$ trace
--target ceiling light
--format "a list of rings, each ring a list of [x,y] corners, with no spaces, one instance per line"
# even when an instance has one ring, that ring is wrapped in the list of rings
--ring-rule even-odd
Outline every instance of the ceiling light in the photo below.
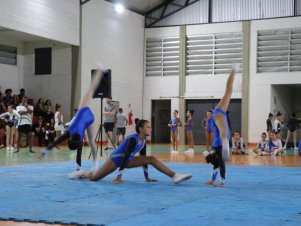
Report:
[[[115,7],[115,11],[119,13],[122,13],[124,9],[124,6],[121,4],[116,4]]]

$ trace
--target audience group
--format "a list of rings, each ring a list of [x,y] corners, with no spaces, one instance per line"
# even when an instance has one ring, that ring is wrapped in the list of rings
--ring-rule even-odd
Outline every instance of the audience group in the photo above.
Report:
[[[25,94],[25,89],[21,89],[19,94],[13,94],[11,89],[6,89],[4,94],[0,91],[0,148],[6,147],[7,151],[19,152],[19,148],[23,146],[29,146],[29,151],[33,153],[32,146],[33,143],[40,146],[46,146],[64,131],[65,127],[61,110],[61,105],[57,104],[53,109],[50,98],[45,101],[42,98],[38,99],[35,105],[33,99],[27,98]],[[22,137],[24,133],[26,142],[22,142]]]

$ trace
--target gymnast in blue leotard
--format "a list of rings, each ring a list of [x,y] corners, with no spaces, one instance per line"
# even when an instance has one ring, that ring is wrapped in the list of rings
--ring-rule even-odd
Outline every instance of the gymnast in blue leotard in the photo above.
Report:
[[[77,164],[77,170],[80,170],[81,164],[81,159],[83,142],[85,131],[87,131],[89,143],[93,160],[93,167],[97,169],[96,152],[96,148],[95,144],[93,140],[93,134],[94,128],[93,130],[94,115],[89,106],[90,102],[91,102],[92,96],[101,80],[102,76],[102,70],[95,70],[93,76],[92,80],[91,85],[84,95],[80,102],[78,110],[75,117],[72,120],[68,129],[59,137],[51,144],[45,149],[42,149],[36,157],[39,158],[43,157],[46,153],[62,142],[68,139],[68,145],[69,149],[73,150],[77,150],[76,162]]]
[[[151,124],[146,120],[138,120],[136,126],[136,134],[128,135],[119,147],[111,153],[110,157],[106,161],[97,171],[88,172],[80,171],[76,171],[69,174],[69,179],[76,179],[87,178],[93,181],[99,180],[105,177],[114,171],[119,168],[117,175],[113,181],[114,184],[119,184],[123,182],[122,178],[125,168],[143,167],[145,180],[148,182],[156,182],[156,180],[149,178],[148,173],[148,164],[152,165],[154,168],[168,176],[172,179],[174,183],[179,183],[192,177],[192,174],[177,174],[171,170],[156,158],[152,156],[146,156],[146,141],[145,137],[151,135]],[[136,156],[137,152],[141,155]]]
[[[240,66],[237,64],[233,66],[227,81],[225,93],[219,103],[213,111],[212,116],[214,120],[213,123],[213,127],[214,137],[212,146],[215,151],[212,154],[207,151],[205,159],[206,159],[207,163],[211,163],[213,166],[213,171],[211,180],[207,183],[216,186],[224,186],[226,169],[225,168],[225,162],[229,159],[230,155],[229,144],[229,140],[231,136],[227,115],[226,111],[227,111],[230,101],[232,93],[235,73],[238,71]],[[219,168],[221,179],[221,183],[216,185],[216,180],[218,172],[218,167]]]
[[[182,126],[182,122],[181,121],[179,117],[178,119],[178,110],[174,110],[173,114],[173,118],[170,121],[168,125],[170,127],[171,139],[171,140],[173,147],[172,153],[177,153],[178,151],[178,126]]]

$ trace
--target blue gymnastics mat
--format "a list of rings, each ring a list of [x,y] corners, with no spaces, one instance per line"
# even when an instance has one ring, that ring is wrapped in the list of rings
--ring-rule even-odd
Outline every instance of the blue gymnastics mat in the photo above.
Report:
[[[83,225],[138,226],[164,226],[229,225],[301,225],[301,167],[271,167],[249,166],[227,166],[227,177],[226,186],[222,188],[213,187],[204,183],[210,179],[211,165],[184,164],[178,163],[165,163],[174,171],[184,173],[192,173],[193,177],[189,180],[177,185],[172,183],[168,177],[158,172],[150,166],[150,177],[157,179],[158,183],[149,183],[145,182],[142,168],[129,169],[125,171],[123,184],[115,185],[111,183],[116,174],[112,174],[100,181],[94,182],[86,180],[69,180],[66,175],[74,169],[74,162],[64,162],[0,167],[0,219],[30,222],[38,222]],[[87,161],[83,163],[85,169],[89,169],[91,163]]]

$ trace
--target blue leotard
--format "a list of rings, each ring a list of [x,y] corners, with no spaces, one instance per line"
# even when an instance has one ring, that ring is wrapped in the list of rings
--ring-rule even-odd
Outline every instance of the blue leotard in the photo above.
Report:
[[[170,127],[171,132],[175,132],[177,129],[179,121],[178,118],[172,118],[169,123],[169,124],[173,125]]]
[[[111,153],[110,158],[116,165],[116,166],[120,167],[123,162],[125,157],[126,147],[127,143],[129,139],[134,139],[136,140],[134,148],[131,151],[131,153],[127,161],[128,162],[129,162],[134,158],[135,154],[141,151],[146,146],[146,142],[145,138],[139,145],[138,135],[137,133],[135,134],[128,135],[118,148]]]
[[[213,131],[213,120],[214,122],[213,117],[209,117],[211,118],[207,118],[206,121],[206,130],[209,134],[210,133]]]
[[[220,137],[220,133],[218,127],[216,125],[214,119],[213,121],[213,130],[214,134],[213,145],[212,143],[213,148],[220,147],[218,146],[222,146],[222,141]],[[217,108],[212,112],[212,116],[213,120],[215,116],[219,113],[223,115],[225,120],[227,132],[227,137],[230,141],[231,135],[230,129],[228,124],[227,115],[225,111],[221,109],[217,109]]]
[[[94,115],[89,107],[84,107],[79,109],[69,128],[68,129],[70,136],[72,136],[76,133],[80,134],[81,140],[83,140],[85,131],[94,121]]]

